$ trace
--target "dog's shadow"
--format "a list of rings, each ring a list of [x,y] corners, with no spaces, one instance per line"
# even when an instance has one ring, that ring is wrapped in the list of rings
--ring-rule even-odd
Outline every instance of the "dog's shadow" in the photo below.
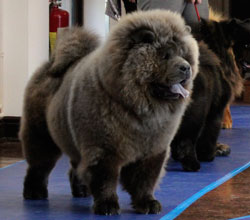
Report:
[[[166,170],[168,172],[183,172],[183,169],[180,162],[176,161],[170,157],[167,163]]]
[[[74,216],[80,219],[86,217],[86,219],[96,219],[94,218],[100,219],[97,217],[105,218],[106,216],[95,215],[92,209],[93,201],[92,197],[82,198],[72,198],[71,195],[66,195],[64,194],[60,195],[51,193],[49,199],[45,200],[23,200],[23,209],[26,220],[43,219],[49,220],[52,219],[70,219]],[[127,207],[121,207],[121,215],[117,215],[115,219],[120,219],[124,215],[131,215],[132,213],[134,219],[136,219],[136,214],[132,208],[130,209],[125,205]],[[138,214],[138,218],[142,215]]]
[[[46,200],[23,200],[23,206],[25,214],[26,219],[31,220],[32,220],[36,219],[40,217],[42,219],[56,219],[54,218],[63,219],[69,219],[71,214],[78,215],[87,215],[92,214],[92,212],[91,207],[93,202],[91,197],[87,198],[73,198],[67,195],[65,195],[51,194],[50,198]],[[69,218],[66,217],[68,216]]]

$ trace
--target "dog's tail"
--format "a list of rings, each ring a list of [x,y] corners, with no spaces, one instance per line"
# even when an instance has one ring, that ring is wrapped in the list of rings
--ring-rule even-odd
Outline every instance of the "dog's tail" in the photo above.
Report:
[[[79,27],[73,27],[75,28],[68,29],[61,31],[57,40],[55,48],[50,58],[51,66],[48,71],[48,75],[54,77],[60,77],[64,75],[69,67],[85,56],[87,55],[97,48],[99,44],[99,39],[97,35],[91,32]]]

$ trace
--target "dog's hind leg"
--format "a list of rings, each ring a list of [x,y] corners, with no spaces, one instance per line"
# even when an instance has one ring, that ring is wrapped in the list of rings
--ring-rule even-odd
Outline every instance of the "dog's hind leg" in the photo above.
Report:
[[[223,115],[222,125],[221,125],[223,129],[228,129],[232,128],[232,119],[230,109],[230,105],[228,104],[224,111],[224,117]]]
[[[71,168],[69,172],[69,178],[70,182],[71,190],[73,197],[86,197],[90,195],[89,189],[88,188],[86,184],[84,184],[82,180],[80,180],[77,174],[77,169],[79,162],[75,162],[71,161]]]
[[[205,126],[199,139],[198,140],[196,147],[197,152],[198,160],[203,161],[213,161],[215,156],[216,156],[217,145],[217,141],[221,128],[222,114],[218,114],[217,117],[209,118],[209,116],[207,120]]]
[[[130,193],[132,200],[132,204],[136,211],[136,212],[144,214],[155,214],[161,212],[161,204],[155,199],[153,194],[162,170],[164,169],[165,157],[165,152],[160,153],[162,154],[155,155],[142,160],[137,161],[126,166],[122,168],[121,175],[121,182],[123,185],[124,189]]]
[[[198,171],[200,168],[200,163],[197,158],[196,149],[196,144],[199,137],[203,128],[205,123],[203,118],[205,118],[204,111],[199,111],[198,112],[196,108],[194,113],[194,109],[189,109],[185,114],[183,118],[183,122],[180,127],[171,144],[171,154],[172,158],[182,163],[182,166],[185,171]],[[194,114],[196,118],[193,117]]]
[[[25,123],[21,130],[20,135],[21,140],[24,153],[26,159],[28,164],[28,167],[24,183],[23,195],[25,199],[46,199],[48,196],[47,183],[48,185],[48,177],[56,162],[62,153],[51,138],[45,126],[38,129],[36,126],[30,126],[29,124]]]
[[[181,162],[182,166],[185,171],[199,171],[200,167],[200,163],[197,158],[196,151],[196,146],[195,144],[197,137],[193,140],[191,137],[191,136],[186,138],[181,136],[179,137],[178,135],[171,144],[171,150],[172,158],[176,160]]]

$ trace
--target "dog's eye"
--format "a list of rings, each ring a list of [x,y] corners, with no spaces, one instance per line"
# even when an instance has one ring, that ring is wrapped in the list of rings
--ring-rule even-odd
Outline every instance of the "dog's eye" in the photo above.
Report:
[[[160,59],[165,60],[167,60],[171,58],[175,52],[176,51],[172,49],[174,48],[166,47],[160,47],[162,48],[158,48],[157,52]]]
[[[166,52],[167,53],[163,54],[162,59],[167,60],[170,58],[170,53]]]
[[[162,49],[161,49],[158,51],[159,53],[160,58],[163,60],[168,60],[171,56],[172,51],[168,49],[164,48]]]
[[[247,49],[250,48],[250,44],[246,44],[243,46]]]

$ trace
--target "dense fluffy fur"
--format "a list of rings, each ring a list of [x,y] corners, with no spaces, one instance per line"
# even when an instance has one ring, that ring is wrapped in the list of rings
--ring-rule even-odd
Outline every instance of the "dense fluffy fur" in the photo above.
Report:
[[[51,66],[48,71],[48,75],[51,75],[55,77],[59,77],[66,72],[67,68],[71,66],[78,61],[83,57],[87,55],[95,49],[96,49],[99,44],[98,36],[86,30],[83,30],[79,28],[75,27],[76,28],[66,29],[60,32],[59,37],[56,42],[55,50],[52,54],[50,61],[52,65]]]
[[[131,194],[132,204],[136,211],[142,213],[159,213],[162,205],[154,198],[154,190],[161,175],[168,153],[170,143],[177,129],[184,111],[190,100],[189,97],[185,99],[174,89],[175,85],[190,92],[197,72],[198,64],[198,46],[181,17],[173,13],[159,10],[150,12],[138,12],[120,20],[104,44],[91,52],[97,45],[96,37],[88,33],[75,30],[68,36],[71,41],[62,41],[51,60],[40,68],[34,75],[27,86],[20,135],[25,156],[29,165],[25,179],[23,195],[27,199],[43,199],[48,197],[47,186],[48,176],[62,152],[68,155],[71,163],[70,178],[72,192],[73,196],[85,196],[90,192],[94,198],[94,212],[98,214],[117,214],[119,210],[118,198],[116,192],[117,183],[119,178],[125,190]],[[93,46],[85,48],[86,43],[80,39],[87,37],[87,45]]]
[[[241,55],[235,49],[237,44],[245,42],[243,45],[249,45],[250,37],[249,25],[249,21],[242,22],[234,19],[230,21],[223,21],[219,22],[202,20],[200,24],[192,29],[197,40],[205,42],[200,43],[200,66],[199,73],[195,80],[193,89],[192,102],[185,113],[181,126],[171,145],[173,157],[181,162],[184,170],[191,171],[196,171],[200,169],[200,165],[199,161],[212,161],[217,154],[222,155],[226,155],[230,153],[229,146],[222,144],[216,144],[220,130],[223,113],[226,106],[238,95],[240,95],[243,87],[241,75],[235,61],[240,59]]]
[[[249,78],[250,74],[250,43],[249,39],[247,39],[237,34],[233,44],[233,54],[234,52],[236,62],[240,72],[243,78]],[[230,105],[228,105],[225,110],[224,113],[222,124],[222,128],[232,128],[233,123],[230,110]],[[209,19],[215,21],[219,22],[228,20],[228,18],[224,17],[220,14],[214,12],[210,7],[209,14]],[[237,25],[244,28],[246,32],[250,32],[250,19],[245,19],[247,20],[242,21],[235,19],[231,21],[238,23],[237,24]]]
[[[234,40],[232,53],[234,54],[235,60],[241,74],[244,79],[249,79],[250,75],[250,41],[249,37],[245,36],[246,37],[239,35],[235,35],[236,37]],[[232,120],[229,105],[228,105],[224,113],[223,121],[222,124],[222,128],[232,128],[233,121]],[[250,19],[249,19],[242,21],[234,19],[233,22],[235,22],[239,27],[243,28],[244,32],[248,32],[248,36],[250,32]]]

